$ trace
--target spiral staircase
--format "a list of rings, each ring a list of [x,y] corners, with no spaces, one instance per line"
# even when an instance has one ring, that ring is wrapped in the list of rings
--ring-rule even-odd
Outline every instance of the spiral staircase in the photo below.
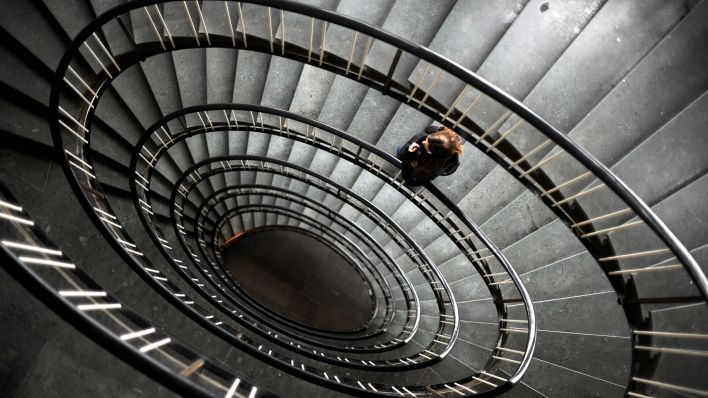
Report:
[[[4,397],[49,396],[326,397],[354,396],[427,397],[677,397],[708,396],[708,281],[704,273],[708,258],[708,94],[708,4],[704,1],[534,1],[314,0],[306,1],[31,0],[2,3],[0,248],[2,280],[0,394]],[[238,280],[225,257],[234,239],[246,246],[253,235],[272,240],[286,232],[309,238],[315,246],[335,253],[372,302],[364,324],[345,330],[308,325],[262,302]],[[458,173],[416,189],[402,182],[396,147],[432,123],[453,128],[467,144]],[[356,284],[338,280],[339,290]]]

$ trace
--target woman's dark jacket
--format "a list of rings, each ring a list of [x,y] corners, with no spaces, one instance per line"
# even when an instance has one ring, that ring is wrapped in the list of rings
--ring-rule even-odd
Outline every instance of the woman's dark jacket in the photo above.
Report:
[[[421,186],[439,176],[446,176],[455,172],[459,165],[459,155],[455,154],[449,157],[441,166],[438,170],[433,171],[433,174],[424,176],[416,175],[414,165],[419,165],[424,164],[434,156],[426,151],[422,143],[429,134],[439,131],[443,126],[429,126],[425,129],[425,133],[420,133],[415,135],[398,150],[397,157],[402,163],[402,174],[406,184],[412,186]],[[409,152],[408,149],[413,143],[418,143],[418,149],[414,152]]]

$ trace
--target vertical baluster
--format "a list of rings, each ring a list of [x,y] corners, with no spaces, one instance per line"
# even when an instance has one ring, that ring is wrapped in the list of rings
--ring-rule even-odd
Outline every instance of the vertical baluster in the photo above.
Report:
[[[273,37],[272,18],[271,11],[271,7],[267,7],[266,12],[267,10],[267,14],[268,32],[269,38],[270,52],[272,53],[274,52]]]
[[[198,16],[202,25],[204,26],[205,34],[208,46],[209,45],[211,45],[210,37],[208,29],[202,12],[201,7],[197,1],[195,0],[195,4],[197,8]]]
[[[281,32],[281,55],[285,55],[285,45],[286,41],[285,30],[285,25],[284,10],[281,9],[280,12]]]
[[[177,48],[176,47],[173,38],[164,18],[162,14],[157,5],[154,5],[154,7],[163,27],[164,27],[165,31],[173,49]]]
[[[190,26],[197,44],[197,46],[201,46],[200,42],[196,28],[191,17],[191,13],[189,11],[188,6],[186,1],[183,1],[183,6]]]
[[[328,22],[327,21],[323,21],[323,25],[322,29],[320,46],[319,61],[319,66],[321,66],[323,62],[323,59],[326,46],[326,32],[328,24]]]
[[[143,7],[143,9],[147,17],[154,32],[160,43],[163,50],[166,50],[166,47],[154,21],[151,16],[147,8],[148,7]]]
[[[232,45],[236,48],[236,42],[231,15],[230,16],[230,11],[228,5],[228,1],[224,1],[225,10],[227,18],[228,25],[232,41]]]
[[[353,56],[357,39],[358,35],[358,31],[354,31],[354,32],[351,49],[350,48],[350,53],[348,59],[345,75],[348,75],[352,61]]]
[[[245,21],[242,10],[242,6],[241,2],[237,2],[237,9],[242,30],[242,37],[244,44],[244,48],[247,48],[247,36],[246,32]]]

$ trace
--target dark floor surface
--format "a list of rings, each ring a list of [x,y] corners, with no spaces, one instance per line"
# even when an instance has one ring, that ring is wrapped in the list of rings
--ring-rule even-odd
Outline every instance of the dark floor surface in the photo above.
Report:
[[[290,231],[268,231],[248,235],[235,241],[224,250],[223,257],[236,281],[256,299],[275,312],[290,319],[316,328],[333,331],[351,330],[365,325],[372,314],[373,309],[368,286],[348,262],[337,253],[314,239],[299,233]]]

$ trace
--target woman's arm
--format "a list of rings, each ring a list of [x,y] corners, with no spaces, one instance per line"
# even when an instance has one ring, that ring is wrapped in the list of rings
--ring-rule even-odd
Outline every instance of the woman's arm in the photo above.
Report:
[[[425,136],[425,134],[416,134],[410,139],[401,147],[400,151],[397,155],[397,158],[403,162],[411,162],[417,160],[418,152],[418,146],[417,141]],[[415,143],[416,148],[412,148]]]

